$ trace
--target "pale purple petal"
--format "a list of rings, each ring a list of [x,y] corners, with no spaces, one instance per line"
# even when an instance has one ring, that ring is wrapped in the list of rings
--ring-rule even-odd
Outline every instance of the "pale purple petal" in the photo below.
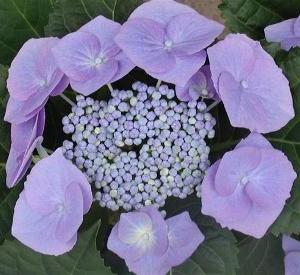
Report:
[[[153,229],[152,221],[150,217],[145,213],[131,212],[133,213],[128,213],[121,215],[120,220],[118,224],[118,239],[123,243],[131,246],[129,254],[125,256],[126,261],[135,261],[137,260],[146,253],[143,244],[140,244],[136,236],[138,231],[142,231],[146,229],[151,230]]]
[[[167,70],[172,69],[175,65],[175,57],[167,50],[164,47],[166,36],[164,29],[162,25],[150,19],[140,18],[132,19],[126,22],[121,29],[120,33],[116,37],[116,41],[119,46],[131,60],[136,65],[146,70],[158,73],[166,72]]]
[[[51,96],[55,96],[59,95],[64,92],[67,87],[68,87],[69,83],[69,79],[68,77],[64,75],[60,82],[58,84],[54,89],[51,94]]]
[[[10,188],[16,185],[22,178],[26,173],[29,166],[31,162],[31,157],[36,145],[42,141],[42,135],[44,130],[45,120],[45,112],[43,109],[37,116],[26,122],[16,125],[13,124],[11,128],[11,147],[9,156],[6,165],[6,185]]]
[[[65,191],[70,183],[78,183],[82,191],[83,201],[83,210],[84,214],[88,212],[92,202],[92,195],[91,188],[84,174],[74,165],[64,157],[61,149],[59,148],[50,156],[38,162],[32,170],[30,174],[27,178],[27,182],[25,184],[25,193],[31,208],[42,214],[46,214],[54,209],[61,199],[65,197]],[[49,178],[49,172],[51,169],[51,178]]]
[[[17,100],[10,96],[7,105],[4,120],[9,122],[13,124],[18,124],[23,123],[33,118],[34,117],[43,109],[47,102],[48,98],[48,96],[45,97],[45,94],[40,93],[42,94],[37,93],[30,98],[26,101],[21,101]]]
[[[240,81],[247,77],[251,71],[254,65],[255,57],[255,51],[251,45],[244,40],[242,35],[228,35],[224,40],[219,42],[215,45],[207,49],[207,51],[210,63],[210,66],[212,77],[213,82],[216,89],[218,92],[219,85],[217,84],[220,76],[222,72],[230,72],[234,78],[238,81]]]
[[[148,206],[141,209],[140,211],[147,214],[151,217],[154,231],[155,242],[152,248],[153,252],[157,255],[162,255],[167,251],[168,245],[168,240],[166,236],[167,234],[168,229],[166,224],[161,214],[157,209],[152,206]]]
[[[168,24],[166,30],[168,39],[169,39],[173,42],[173,46],[172,50],[180,55],[189,55],[194,54],[202,50],[211,44],[215,39],[218,36],[223,32],[224,26],[212,20],[210,20],[197,13],[191,13],[187,14],[181,14],[174,17],[171,20]]]
[[[280,69],[272,63],[266,60],[258,59],[255,63],[253,70],[249,76],[240,82],[235,79],[232,75],[226,72],[222,73],[219,80],[219,94],[224,104],[226,110],[230,119],[231,124],[236,127],[242,127],[262,133],[266,133],[278,130],[290,121],[294,116],[293,102],[288,82]]]
[[[283,208],[284,204],[281,202],[285,202],[290,196],[290,193],[293,183],[297,176],[293,169],[292,165],[283,153],[278,150],[272,149],[261,149],[261,159],[259,165],[248,174],[249,183],[246,187],[246,191],[252,201],[262,207],[273,207],[277,202]]]
[[[179,99],[183,101],[198,100],[201,96],[211,98],[218,99],[213,83],[211,79],[211,75],[209,65],[204,65],[187,83],[184,87],[176,86],[176,94]],[[204,96],[203,90],[204,92],[204,89],[208,96]]]
[[[186,13],[197,13],[195,10],[186,5],[184,5],[172,0],[153,0],[155,1],[150,1],[141,5],[130,15],[130,19],[135,18],[146,18],[154,20],[164,25],[165,25],[175,16]]]
[[[250,133],[245,139],[243,139],[239,142],[235,148],[236,149],[244,147],[253,147],[261,149],[271,149],[273,148],[271,144],[265,137],[258,133],[254,132]]]
[[[7,82],[9,94],[17,100],[24,101],[28,100],[32,96],[38,93],[44,94],[44,98],[48,97],[53,90],[58,84],[63,76],[63,74],[58,68],[52,55],[51,50],[57,43],[60,40],[57,38],[42,38],[38,39],[30,39],[25,43],[13,61],[9,70],[9,76]]]
[[[76,234],[78,229],[83,221],[83,196],[82,191],[79,184],[75,183],[70,183],[65,191],[65,197],[63,202],[57,206],[55,210],[61,213],[61,217],[57,225],[56,231],[56,235],[57,239],[61,241],[69,240]]]
[[[119,33],[121,26],[119,23],[113,21],[106,18],[102,16],[98,16],[80,28],[80,30],[89,32],[93,34],[98,37],[98,38],[101,43],[101,53],[106,55],[109,51],[111,55],[114,50],[113,58],[118,62],[118,70],[113,77],[114,78],[107,82],[112,82],[116,81],[120,79],[129,73],[135,66],[126,55],[122,52],[120,48],[116,45],[114,40],[116,35]]]
[[[286,39],[294,38],[295,35],[294,30],[294,25],[296,21],[296,19],[289,19],[282,22],[271,25],[266,27],[264,31],[265,31],[265,35],[268,42],[281,42]]]
[[[55,235],[56,227],[59,217],[55,213],[51,213],[47,216],[43,216],[36,212],[31,209],[25,196],[24,192],[22,192],[16,204],[14,211],[13,223],[12,228],[12,235],[16,238],[21,242],[27,246],[38,252],[50,255],[60,255],[69,251],[73,248],[76,242],[77,238],[77,234],[70,239],[63,242],[57,240]]]
[[[223,157],[219,164],[218,169],[215,176],[215,183],[214,185],[216,190],[220,196],[228,196],[233,194],[239,184],[244,185],[249,181],[248,176],[250,172],[256,168],[260,163],[261,159],[261,155],[260,151],[256,148],[252,147],[243,147],[238,150],[234,150],[226,153]]]
[[[90,33],[82,31],[78,31],[67,35],[52,49],[53,54],[58,65],[61,69],[71,80],[73,79],[79,81],[85,81],[96,76],[97,71],[96,68],[96,61],[99,56],[101,48],[101,44],[97,37]]]
[[[213,216],[221,225],[224,220],[224,224],[229,224],[232,222],[241,220],[248,215],[251,210],[252,203],[245,193],[242,186],[238,185],[235,191],[232,195],[228,196],[220,196],[215,189],[214,185],[215,177],[220,161],[218,161],[209,168],[205,177],[202,184],[202,210],[201,210],[203,214]],[[237,209],[237,204],[239,206]]]
[[[285,275],[296,275],[300,274],[300,252],[292,252],[285,256],[284,260],[285,266]]]
[[[197,225],[191,219],[187,211],[166,220],[169,228],[168,238],[169,238],[168,261],[171,266],[176,266],[181,264],[191,256],[197,248],[204,240],[204,236],[199,229]]]
[[[289,236],[285,235],[283,235],[282,242],[282,246],[285,253],[286,254],[290,253],[291,252],[300,252],[300,241],[298,241],[294,239]]]
[[[96,91],[108,83],[112,82],[112,80],[114,76],[118,70],[118,61],[117,61],[113,59],[109,60],[105,63],[97,67],[96,76],[89,79],[85,81],[78,81],[71,79],[70,82],[71,87],[76,91],[86,96]]]
[[[166,82],[172,83],[181,87],[186,85],[186,84],[189,80],[204,64],[206,60],[206,51],[202,51],[198,53],[190,56],[186,56],[176,57],[176,66],[172,69],[165,73],[161,74],[156,73],[147,71],[148,75],[149,74],[153,77],[162,80]]]

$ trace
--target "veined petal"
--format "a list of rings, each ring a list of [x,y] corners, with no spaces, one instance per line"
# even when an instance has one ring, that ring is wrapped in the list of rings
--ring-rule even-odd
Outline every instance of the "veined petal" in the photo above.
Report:
[[[77,232],[79,228],[83,221],[83,195],[79,184],[75,183],[70,183],[66,189],[65,194],[65,199],[61,202],[56,205],[56,214],[60,216],[59,222],[58,222],[56,230],[56,238],[61,241],[65,242],[71,239]]]
[[[9,76],[7,82],[8,90],[11,96],[20,101],[25,101],[30,99],[34,95],[38,93],[41,94],[45,94],[45,98],[50,94],[60,81],[63,76],[63,74],[57,66],[52,56],[51,49],[56,45],[59,40],[58,38],[41,38],[39,39],[30,39],[25,43],[13,61],[9,70]]]
[[[265,31],[265,35],[268,42],[281,42],[286,39],[293,38],[295,35],[294,29],[294,25],[296,21],[295,19],[289,19],[282,22],[271,25],[266,27],[264,31]]]
[[[284,260],[285,268],[285,275],[295,275],[300,274],[300,252],[298,251],[296,252],[292,252],[285,256]]]
[[[282,241],[282,245],[283,249],[285,252],[285,254],[288,254],[289,252],[298,251],[300,252],[300,241],[298,241],[294,239],[289,236],[285,235],[283,235]]]
[[[93,34],[87,32],[81,31],[77,31],[77,32],[66,35],[52,50],[56,61],[58,65],[65,74],[71,79],[79,81],[83,81],[88,80],[92,78],[96,75],[97,70],[96,70],[98,59],[100,63],[101,61],[99,55],[101,49],[101,45],[99,39]]]
[[[214,183],[215,177],[220,161],[218,161],[209,168],[202,184],[202,213],[213,217],[224,226],[227,226],[233,222],[237,222],[238,223],[247,217],[250,212],[252,207],[252,203],[245,192],[243,186],[238,185],[233,194],[229,196],[220,196],[214,187]]]
[[[185,13],[197,13],[195,10],[188,6],[177,2],[172,0],[155,0],[153,1],[149,1],[140,6],[135,10],[134,10],[130,16],[130,19],[135,18],[146,18],[154,20],[166,26],[169,21],[175,16]]]
[[[51,213],[47,216],[43,216],[37,212],[31,209],[25,196],[24,192],[22,192],[17,202],[14,210],[14,214],[12,228],[12,235],[25,245],[40,253],[51,255],[60,255],[71,250],[74,246],[76,242],[77,238],[77,234],[73,236],[69,241],[63,242],[57,240],[55,234],[57,222],[59,217],[55,213]]]
[[[228,35],[224,40],[219,42],[207,50],[208,55],[210,63],[210,66],[212,77],[215,87],[218,92],[218,84],[220,76],[222,72],[227,72],[231,74],[235,80],[239,82],[247,77],[253,68],[255,60],[255,50],[253,46],[246,42],[243,35]]]
[[[91,188],[84,174],[75,166],[69,161],[65,159],[60,148],[59,148],[50,156],[41,160],[34,166],[29,175],[25,184],[25,191],[26,197],[31,208],[35,211],[45,215],[55,210],[57,204],[65,200],[65,192],[69,184],[74,183],[78,184],[81,188],[83,199],[83,212],[87,214],[92,202],[92,195]],[[49,179],[49,172],[51,170],[51,176]]]
[[[258,148],[251,147],[242,147],[244,148],[236,149],[225,154],[219,164],[215,177],[214,187],[220,196],[228,196],[234,193],[238,186],[241,185],[243,188],[250,180],[248,177],[249,173],[256,168],[260,164],[261,158],[261,154]]]
[[[193,13],[184,13],[186,14],[181,14],[174,17],[172,19],[168,24],[167,29],[167,34],[168,38],[172,41],[173,45],[171,51],[173,51],[179,55],[189,55],[194,54],[202,50],[211,44],[215,39],[215,38],[221,34],[224,28],[222,25],[212,20],[207,19],[199,14]]]
[[[115,39],[119,46],[131,60],[135,64],[145,70],[160,73],[165,72],[173,68],[175,64],[175,57],[166,49],[164,44],[166,39],[165,31],[162,25],[150,19],[140,18],[131,19],[123,25],[120,32]]]
[[[261,149],[261,159],[259,164],[254,170],[250,172],[248,176],[249,180],[249,184],[245,187],[247,193],[253,202],[257,204],[262,207],[267,207],[271,208],[277,204],[284,206],[285,202],[290,196],[290,194],[293,183],[297,176],[290,162],[283,153],[278,150],[272,149]]]
[[[87,96],[96,91],[105,85],[112,82],[119,69],[119,62],[113,59],[112,59],[98,66],[96,70],[96,75],[90,79],[85,81],[80,81],[72,80],[71,78],[70,84],[73,89],[78,92],[82,94]]]
[[[264,136],[260,134],[255,132],[251,132],[246,138],[241,140],[234,149],[238,149],[244,147],[254,147],[260,149],[273,149],[272,145],[271,144]]]
[[[199,229],[197,225],[191,219],[188,212],[184,212],[176,216],[170,218],[166,220],[169,230],[168,236],[169,242],[168,257],[168,261],[171,266],[176,266],[181,264],[191,256],[197,248],[204,240],[204,236]]]
[[[147,71],[147,73],[151,75],[153,77],[182,87],[186,85],[186,84],[189,80],[204,64],[206,60],[206,53],[205,51],[201,51],[193,55],[187,56],[182,56],[176,57],[176,64],[173,68],[169,67],[171,68],[165,73],[159,73]]]

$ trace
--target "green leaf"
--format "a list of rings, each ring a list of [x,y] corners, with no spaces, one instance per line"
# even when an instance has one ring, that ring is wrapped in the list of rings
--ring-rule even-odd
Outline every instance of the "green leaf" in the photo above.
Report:
[[[251,37],[255,39],[264,39],[264,28],[269,25],[278,22],[282,21],[286,19],[298,17],[300,10],[300,0],[291,0],[287,1],[279,0],[223,0],[222,4],[219,7],[221,11],[227,27],[233,32],[237,32],[244,33]]]
[[[43,36],[44,32],[44,27],[48,22],[48,15],[52,8],[52,0],[0,0],[0,51],[1,53],[0,62],[4,64],[9,64],[24,42],[30,38]]]
[[[196,274],[199,275],[215,274],[222,275],[233,275],[237,273],[235,271],[238,266],[238,261],[237,256],[238,250],[236,246],[236,240],[234,236],[230,231],[222,229],[212,218],[201,215],[201,206],[200,199],[195,197],[190,197],[185,200],[172,199],[167,202],[166,210],[168,217],[182,213],[184,211],[189,211],[191,217],[197,224],[205,236],[205,240],[188,260],[180,266],[173,268],[173,274],[184,275]]]
[[[45,31],[46,35],[51,36],[56,36],[61,37],[67,33],[75,31],[83,25],[92,19],[98,16],[98,15],[102,15],[110,19],[123,23],[128,17],[131,12],[139,5],[144,1],[140,0],[128,0],[124,1],[118,0],[58,0],[55,6],[54,11],[49,17],[49,24],[45,27]]]
[[[20,242],[16,240],[10,241],[6,240],[0,250],[0,265],[1,275],[13,275],[17,274],[28,275],[48,275],[52,274],[67,275],[80,275],[84,274],[93,275],[109,275],[114,274],[104,264],[103,260],[101,259],[100,254],[96,249],[96,239],[100,224],[99,222],[92,226],[89,230],[82,232],[79,236],[76,246],[70,252],[58,257],[52,256],[48,256],[37,253],[21,244]]]
[[[11,227],[14,206],[22,187],[20,183],[16,188],[11,189],[6,188],[6,179],[5,166],[7,159],[9,151],[10,145],[10,128],[8,124],[3,121],[6,105],[8,94],[6,90],[7,68],[4,66],[0,65],[0,134],[0,197],[0,243],[4,240],[7,236],[8,238]]]
[[[284,263],[283,265],[284,254],[282,249],[282,245],[281,238],[276,238],[271,235],[267,235],[260,239],[255,239],[250,237],[246,237],[243,241],[240,242],[238,246],[240,251],[239,256],[240,269],[238,271],[238,275],[280,275],[284,274]]]

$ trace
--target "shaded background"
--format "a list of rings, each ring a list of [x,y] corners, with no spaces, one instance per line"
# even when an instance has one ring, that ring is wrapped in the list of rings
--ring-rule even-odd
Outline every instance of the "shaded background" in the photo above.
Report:
[[[221,17],[219,9],[218,11],[218,6],[221,2],[221,0],[182,0],[181,2],[193,7],[194,8],[198,10],[201,14],[222,23],[224,22],[222,18]]]

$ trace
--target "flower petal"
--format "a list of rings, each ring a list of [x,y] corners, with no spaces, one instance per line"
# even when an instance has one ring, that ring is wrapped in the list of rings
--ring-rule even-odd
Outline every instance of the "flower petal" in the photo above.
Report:
[[[189,80],[204,64],[206,60],[206,52],[204,51],[200,51],[200,52],[193,55],[176,57],[176,66],[172,68],[170,66],[170,69],[165,73],[158,73],[147,71],[147,73],[151,75],[153,77],[161,80],[167,82],[177,85],[182,87],[186,85]]]
[[[271,144],[264,136],[260,134],[255,132],[251,132],[246,138],[241,140],[237,145],[235,148],[236,149],[244,147],[253,147],[261,149],[273,149],[272,145]]]
[[[285,275],[295,275],[300,274],[300,252],[291,252],[284,258],[285,270]]]
[[[65,200],[65,195],[66,189],[70,183],[78,183],[81,189],[83,197],[83,210],[85,215],[89,209],[92,202],[92,195],[91,188],[84,174],[75,166],[69,161],[65,159],[60,148],[59,148],[50,156],[38,162],[33,168],[25,184],[25,192],[28,202],[33,210],[42,214],[47,214],[54,210],[57,204]],[[51,176],[49,179],[49,171],[51,171]]]
[[[217,85],[220,76],[222,72],[229,72],[233,77],[236,81],[240,81],[244,79],[248,76],[252,69],[254,65],[255,57],[255,52],[253,48],[245,40],[244,35],[228,35],[224,40],[219,42],[207,50],[208,55],[210,63],[210,67],[212,75],[212,79],[218,92],[219,85]]]
[[[290,194],[293,183],[297,176],[290,162],[283,153],[278,150],[272,149],[261,149],[261,159],[259,165],[253,170],[248,174],[249,182],[246,186],[246,191],[252,201],[262,207],[272,207],[277,204],[283,208],[285,202],[290,196]]]
[[[187,211],[166,220],[169,230],[168,236],[169,240],[168,261],[171,266],[176,266],[181,264],[191,256],[197,248],[204,240],[204,236],[201,232],[198,227],[191,219]]]
[[[120,32],[115,39],[119,46],[131,60],[131,61],[142,69],[158,73],[166,72],[174,67],[175,63],[175,57],[166,49],[164,49],[165,36],[165,32],[162,25],[150,19],[140,18],[131,19],[123,25]]]
[[[55,231],[58,219],[54,212],[46,216],[43,216],[31,209],[25,196],[24,192],[22,192],[17,202],[15,207],[12,228],[12,235],[25,245],[40,253],[51,255],[60,255],[69,251],[73,248],[75,244],[77,239],[77,235],[74,235],[71,239],[66,242],[62,242],[57,240],[55,236]]]
[[[220,161],[218,161],[210,167],[207,172],[204,178],[202,185],[202,213],[214,217],[217,221],[221,223],[223,227],[227,226],[234,221],[239,222],[243,220],[248,215],[251,210],[252,204],[247,195],[244,191],[242,186],[238,185],[234,193],[230,196],[220,196],[214,188],[214,183],[215,177]],[[237,209],[237,205],[239,206]]]
[[[66,189],[65,194],[65,199],[64,203],[57,205],[56,212],[62,215],[57,225],[56,232],[56,238],[61,241],[65,242],[71,239],[77,232],[79,228],[83,221],[83,197],[81,189],[79,184],[75,183],[70,183]]]
[[[219,164],[218,169],[215,176],[215,182],[214,186],[219,195],[224,196],[228,196],[234,193],[238,185],[242,185],[247,184],[248,179],[248,174],[257,167],[260,163],[261,157],[261,152],[256,148],[252,147],[242,147],[244,148],[236,149],[225,154]],[[247,182],[243,182],[244,179]]]
[[[69,83],[69,79],[68,77],[64,75],[60,82],[58,84],[54,89],[51,94],[51,96],[55,96],[59,95],[64,92],[67,87],[68,87]]]
[[[26,101],[34,95],[38,93],[44,95],[44,98],[48,97],[49,95],[58,84],[63,76],[63,73],[58,68],[52,56],[51,50],[57,43],[59,39],[57,38],[42,38],[38,39],[30,39],[25,43],[13,61],[9,70],[9,76],[7,82],[9,94],[17,100]]]
[[[212,20],[208,19],[201,15],[196,13],[187,13],[174,16],[168,24],[167,29],[167,33],[168,37],[174,44],[171,50],[181,55],[189,55],[194,54],[202,50],[211,44],[215,39],[215,38],[221,34],[224,28],[222,25]]]
[[[185,13],[197,13],[195,10],[186,5],[184,5],[175,1],[171,0],[156,0],[152,1],[148,1],[148,2],[141,5],[135,10],[131,14],[129,19],[136,18],[146,18],[154,20],[164,25],[166,25],[174,16]]]
[[[299,251],[300,253],[300,241],[298,241],[286,235],[283,235],[282,241],[282,245],[283,249],[285,252],[285,254],[287,254],[291,252]]]
[[[90,33],[82,31],[78,31],[67,35],[52,49],[53,54],[58,65],[65,74],[71,79],[79,81],[83,81],[88,80],[96,76],[97,71],[96,68],[95,61],[98,57],[101,49],[101,45],[100,42],[96,36]]]
[[[96,72],[96,76],[88,80],[84,81],[76,81],[71,79],[70,84],[73,89],[78,92],[86,96],[96,91],[105,85],[111,82],[114,76],[118,70],[118,61],[111,59],[104,63],[98,67]]]

